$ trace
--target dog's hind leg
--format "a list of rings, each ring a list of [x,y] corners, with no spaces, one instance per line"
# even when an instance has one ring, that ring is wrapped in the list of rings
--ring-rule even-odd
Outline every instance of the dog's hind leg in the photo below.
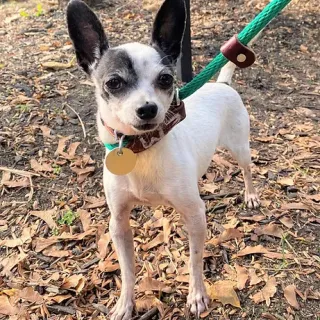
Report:
[[[260,203],[258,195],[254,187],[252,179],[251,166],[251,155],[249,141],[249,119],[248,114],[244,106],[239,107],[238,112],[231,117],[227,127],[222,137],[222,141],[221,145],[229,150],[234,158],[236,159],[243,172],[245,188],[245,202],[248,208],[256,208],[260,206]]]
[[[244,149],[238,148],[235,150],[230,150],[236,160],[238,161],[239,165],[242,169],[244,179],[245,189],[245,202],[248,208],[250,209],[254,208],[258,208],[260,205],[260,203],[258,195],[254,187],[253,183],[252,178],[250,155],[250,150],[249,146],[247,147],[242,148]]]

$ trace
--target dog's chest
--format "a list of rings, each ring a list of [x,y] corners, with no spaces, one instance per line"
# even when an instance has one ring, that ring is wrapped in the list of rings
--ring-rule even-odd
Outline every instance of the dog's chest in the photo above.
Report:
[[[138,205],[147,205],[151,206],[164,205],[170,206],[168,199],[168,183],[166,183],[166,173],[163,158],[154,156],[153,152],[156,146],[139,155],[137,161],[134,171],[127,175],[123,176],[117,176],[113,175],[104,167],[104,183],[108,193],[112,192],[116,193]]]
[[[129,190],[128,190],[136,203],[139,204],[154,206],[161,205],[170,205],[164,191],[161,186],[160,178],[155,176],[154,175],[151,179],[148,175],[148,177],[135,176],[134,178],[130,179],[129,186]]]

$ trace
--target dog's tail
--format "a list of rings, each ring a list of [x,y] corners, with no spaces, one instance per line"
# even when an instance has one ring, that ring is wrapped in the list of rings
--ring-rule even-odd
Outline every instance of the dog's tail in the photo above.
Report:
[[[229,61],[221,70],[218,77],[216,82],[221,83],[225,83],[229,85],[231,85],[231,80],[236,66],[233,62]],[[248,43],[248,47],[252,47],[250,46],[260,37],[261,33],[261,31]]]
[[[221,70],[218,77],[216,82],[219,83],[224,83],[230,85],[231,85],[231,80],[236,66],[233,62],[229,61]]]

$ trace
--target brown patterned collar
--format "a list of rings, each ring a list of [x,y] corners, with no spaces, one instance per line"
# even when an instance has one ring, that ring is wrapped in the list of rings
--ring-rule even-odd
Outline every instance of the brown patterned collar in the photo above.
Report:
[[[126,136],[124,142],[123,146],[131,150],[135,153],[139,153],[145,151],[158,142],[176,125],[185,119],[186,115],[185,108],[183,101],[178,104],[173,103],[166,114],[164,122],[157,127],[154,131],[146,133],[139,135]],[[106,124],[102,118],[101,119],[102,123],[109,133],[113,136],[117,139],[124,135],[118,132],[115,137],[115,130],[110,127]],[[119,147],[119,143],[111,144],[103,143],[108,150],[112,150]]]

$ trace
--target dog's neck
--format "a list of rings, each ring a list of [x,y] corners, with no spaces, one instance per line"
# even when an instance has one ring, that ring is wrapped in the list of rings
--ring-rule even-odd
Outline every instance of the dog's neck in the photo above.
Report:
[[[126,142],[127,146],[125,146],[135,153],[139,153],[144,151],[150,148],[158,142],[174,128],[178,124],[183,120],[184,120],[186,116],[184,104],[182,101],[177,104],[175,99],[169,109],[166,115],[164,122],[159,125],[155,130],[148,132],[140,133],[142,134],[129,135],[128,141]],[[98,113],[98,118],[97,116],[99,134],[102,141],[110,151],[116,146],[109,146],[118,143],[120,137],[125,135],[121,131],[119,132],[116,131],[108,125],[106,123]],[[112,140],[110,139],[112,136]]]
[[[105,126],[102,120],[100,113],[98,111],[97,116],[97,125],[98,129],[99,137],[103,144],[104,143],[113,144],[117,142],[114,134],[111,127],[107,127],[111,129],[110,130]]]

